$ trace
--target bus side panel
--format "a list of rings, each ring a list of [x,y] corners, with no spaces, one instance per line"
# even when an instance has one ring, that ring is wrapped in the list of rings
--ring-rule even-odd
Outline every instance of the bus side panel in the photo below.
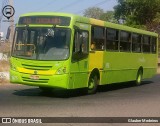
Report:
[[[133,62],[129,59],[127,58],[131,57],[129,53],[113,52],[105,52],[104,59],[104,71],[102,77],[103,75],[102,80],[102,84],[106,84],[122,82],[128,81],[135,80],[137,72],[138,66],[142,66],[139,64],[135,63],[135,61]]]
[[[80,88],[85,87],[87,87],[88,83],[88,58],[86,59],[80,60],[75,62],[71,62],[70,71],[70,85],[72,85],[72,89]]]
[[[156,54],[144,54],[145,60],[146,58],[146,63],[144,64],[143,75],[144,80],[146,78],[150,78],[154,76],[157,72],[158,63],[158,59]]]
[[[143,71],[143,79],[147,78],[151,78],[152,77],[157,73],[157,69],[153,68],[145,68]]]
[[[104,57],[104,71],[102,75],[102,80],[101,84],[107,84],[121,82],[131,81],[135,80],[137,75],[138,70],[142,65],[143,71],[143,78],[149,78],[155,75],[157,66],[156,65],[156,55],[154,54],[145,54],[135,53],[117,52],[105,52]]]

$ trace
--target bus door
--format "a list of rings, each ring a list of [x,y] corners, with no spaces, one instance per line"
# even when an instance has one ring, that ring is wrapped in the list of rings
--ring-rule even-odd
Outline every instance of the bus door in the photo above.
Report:
[[[89,71],[91,72],[96,69],[97,70],[100,72],[100,79],[102,78],[102,75],[104,71],[104,62],[103,64],[104,60],[103,62],[104,57],[105,41],[105,28],[100,26],[92,26],[91,31],[91,43],[90,47],[89,60]],[[101,83],[101,79],[100,81],[99,79],[100,83]]]
[[[87,87],[88,79],[88,64],[89,46],[89,30],[88,32],[89,26],[85,24],[78,24],[78,27],[76,26],[75,25],[74,32],[73,46],[72,59],[70,69],[71,72],[70,77],[70,88],[74,88],[72,89],[78,88]]]

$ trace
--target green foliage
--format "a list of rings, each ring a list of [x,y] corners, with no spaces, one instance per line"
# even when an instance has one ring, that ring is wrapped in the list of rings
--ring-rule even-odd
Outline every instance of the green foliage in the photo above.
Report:
[[[160,21],[160,12],[157,12],[156,16],[153,21],[157,23],[159,23]]]
[[[122,22],[126,25],[137,28],[150,30],[151,31],[155,31],[159,33],[160,33],[160,0],[118,0],[118,5],[114,7],[114,11],[110,11],[104,12],[104,10],[100,8],[96,7],[92,7],[85,10],[84,15],[85,16],[90,18],[94,18],[106,21],[115,23]]]
[[[115,17],[117,20],[121,19],[125,20],[126,24],[129,25],[135,25],[133,24],[140,25],[145,25],[149,22],[152,22],[155,18],[157,14],[157,12],[160,12],[160,0],[118,0],[118,5],[114,7],[115,11]]]
[[[110,11],[104,12],[104,10],[100,8],[96,7],[91,7],[87,9],[86,9],[84,13],[85,18],[86,17],[98,19],[110,22],[117,23],[117,21],[114,17],[114,11]]]
[[[118,23],[116,19],[114,17],[114,11],[108,11],[104,13],[100,16],[100,19],[106,21],[114,23]]]
[[[84,16],[87,17],[91,18],[100,19],[100,16],[104,13],[103,9],[96,7],[91,7],[87,9],[86,9],[84,13]]]

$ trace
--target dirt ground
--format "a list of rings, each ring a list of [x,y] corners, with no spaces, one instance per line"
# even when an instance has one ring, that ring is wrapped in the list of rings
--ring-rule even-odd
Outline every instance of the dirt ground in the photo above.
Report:
[[[2,60],[4,61],[0,61],[0,72],[4,72],[9,71],[9,61]]]
[[[7,80],[3,74],[2,73],[2,72],[6,72],[9,71],[9,61],[0,61],[0,84],[3,84],[10,81],[8,80]]]

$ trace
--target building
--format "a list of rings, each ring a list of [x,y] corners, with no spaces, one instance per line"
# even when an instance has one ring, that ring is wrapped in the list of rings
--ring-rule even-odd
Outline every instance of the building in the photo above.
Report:
[[[4,33],[2,32],[0,32],[0,42],[4,42]]]
[[[4,33],[2,32],[0,32],[0,38],[3,38],[4,37]]]

